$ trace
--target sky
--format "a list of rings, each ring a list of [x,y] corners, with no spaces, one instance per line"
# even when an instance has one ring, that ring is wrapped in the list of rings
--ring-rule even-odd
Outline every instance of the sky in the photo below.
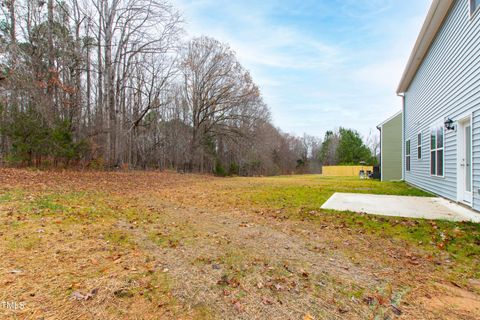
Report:
[[[286,132],[297,135],[307,134],[322,137],[326,131],[342,127],[355,129],[365,137],[381,122],[401,109],[401,98],[396,96],[396,89],[432,0],[173,0],[174,5],[179,9],[185,22],[184,27],[189,38],[206,35],[228,44],[236,53],[241,64],[250,71],[272,113],[272,122]]]

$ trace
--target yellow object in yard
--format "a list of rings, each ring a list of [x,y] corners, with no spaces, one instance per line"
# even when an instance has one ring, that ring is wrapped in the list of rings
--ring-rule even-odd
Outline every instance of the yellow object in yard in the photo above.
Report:
[[[364,166],[361,165],[357,166],[324,166],[322,169],[322,175],[325,176],[339,176],[344,177],[355,176],[359,176],[361,170],[365,170],[364,171],[366,175],[367,170],[373,172],[373,167],[371,166]]]

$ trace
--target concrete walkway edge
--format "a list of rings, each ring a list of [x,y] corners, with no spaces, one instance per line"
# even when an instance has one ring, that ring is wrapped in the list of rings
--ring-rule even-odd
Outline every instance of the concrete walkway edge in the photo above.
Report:
[[[418,197],[385,195],[361,194],[345,193],[334,193],[320,208],[327,209],[339,211],[347,211],[370,214],[411,218],[418,218],[434,220],[467,221],[480,223],[480,213],[443,198],[435,197]]]

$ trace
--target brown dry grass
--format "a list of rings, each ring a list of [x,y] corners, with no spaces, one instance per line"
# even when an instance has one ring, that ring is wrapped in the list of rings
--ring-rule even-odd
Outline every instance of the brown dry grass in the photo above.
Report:
[[[317,187],[325,182],[296,177],[281,179],[256,178],[252,179],[223,179],[207,176],[149,172],[112,173],[63,171],[47,172],[24,170],[0,169],[0,297],[0,301],[25,301],[26,308],[14,311],[0,307],[0,316],[18,319],[308,319],[392,319],[400,309],[402,319],[476,319],[480,314],[479,305],[472,301],[479,297],[474,288],[462,284],[454,289],[449,279],[455,279],[460,262],[450,262],[447,254],[433,259],[423,248],[393,237],[365,232],[361,225],[354,228],[343,223],[327,223],[295,218],[290,213],[299,209],[293,206],[260,203],[248,195],[262,195],[268,188],[282,186]],[[74,293],[87,294],[95,289],[99,291],[91,298],[83,301],[71,298]],[[399,194],[402,187],[390,185]],[[369,185],[356,185],[368,191]]]

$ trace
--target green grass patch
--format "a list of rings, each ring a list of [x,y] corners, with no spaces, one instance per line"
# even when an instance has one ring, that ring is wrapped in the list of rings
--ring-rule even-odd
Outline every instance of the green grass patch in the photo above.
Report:
[[[254,253],[250,250],[245,249],[236,247],[230,247],[223,250],[222,254],[217,256],[214,260],[216,263],[222,266],[222,271],[227,277],[232,278],[239,280],[245,277],[250,273],[254,271],[253,270],[258,261]]]
[[[50,194],[52,195],[47,195],[41,196],[30,203],[31,209],[32,211],[40,213],[57,213],[55,214],[61,213],[66,210],[66,207],[63,205],[61,203],[64,197],[54,194]]]
[[[381,182],[373,180],[360,180],[357,178],[342,178],[314,176],[306,176],[289,180],[284,177],[266,179],[264,184],[256,186],[252,188],[241,190],[244,199],[255,205],[264,206],[271,208],[297,208],[301,207],[318,208],[322,205],[336,192],[353,193],[394,195],[427,197],[432,195],[402,182]]]
[[[313,215],[307,210],[290,217],[294,219],[309,220],[316,223],[334,225],[349,228],[358,232],[362,232],[409,242],[413,246],[419,247],[428,252],[433,256],[437,256],[443,253],[448,253],[451,258],[458,263],[456,267],[459,274],[462,273],[466,277],[480,278],[480,224],[467,222],[435,221],[420,219],[413,219],[367,215],[363,215],[355,213],[342,213],[325,211],[321,211],[317,214]]]
[[[25,195],[24,191],[21,189],[10,189],[7,191],[1,191],[0,194],[0,204],[6,204],[18,201],[23,200]]]
[[[456,263],[454,269],[465,277],[480,278],[480,224],[464,222],[436,221],[365,215],[353,213],[323,210],[319,208],[336,192],[377,194],[428,197],[432,195],[402,182],[381,182],[373,180],[361,180],[357,178],[331,177],[323,177],[319,175],[289,176],[260,179],[260,183],[248,188],[241,186],[234,192],[241,195],[247,205],[258,208],[262,208],[279,217],[295,220],[305,220],[321,224],[342,226],[361,233],[367,233],[408,242],[414,246],[419,247],[435,256],[447,253]]]
[[[0,203],[5,202],[7,202],[12,201],[13,197],[11,193],[3,193],[5,194],[0,194]]]
[[[205,304],[201,303],[194,306],[193,307],[193,318],[199,320],[206,320],[215,319],[215,313],[212,309],[212,308]]]
[[[7,243],[7,248],[13,251],[22,250],[31,251],[29,250],[37,249],[41,244],[41,239],[38,235],[26,235],[22,237],[16,238],[11,238]]]
[[[120,231],[111,231],[105,235],[105,240],[109,241],[112,244],[117,245],[123,247],[130,247],[134,245],[134,241],[131,238],[126,232]]]
[[[183,244],[183,239],[181,235],[177,234],[170,234],[159,232],[150,232],[148,235],[148,239],[157,245],[163,248],[175,248]]]
[[[164,248],[176,248],[180,246],[186,246],[195,245],[195,241],[196,233],[194,228],[191,224],[187,223],[170,224],[168,220],[165,219],[165,217],[159,217],[160,220],[157,220],[158,225],[165,227],[161,228],[156,229],[158,230],[153,230],[147,233],[148,239],[157,245]]]
[[[58,218],[62,219],[62,224],[77,223],[91,223],[101,219],[113,219],[115,215],[122,212],[117,206],[109,202],[112,197],[100,192],[78,192],[56,193],[45,193],[30,195],[23,191],[9,193],[0,204],[12,205],[15,209],[15,214],[26,215],[33,219],[38,219],[43,217]]]

